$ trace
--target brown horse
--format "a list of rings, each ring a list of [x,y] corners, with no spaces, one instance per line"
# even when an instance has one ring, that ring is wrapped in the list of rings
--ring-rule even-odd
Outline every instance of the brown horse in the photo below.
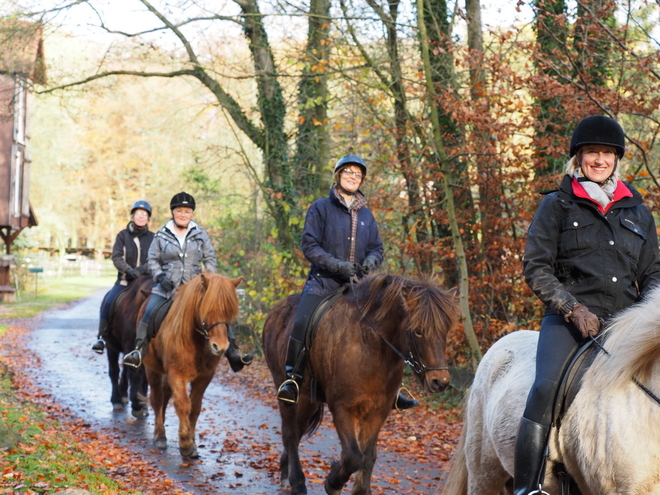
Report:
[[[131,283],[126,290],[118,295],[112,308],[109,320],[108,333],[106,340],[109,369],[109,375],[112,387],[111,401],[116,412],[122,410],[129,399],[129,392],[132,409],[132,414],[137,417],[142,417],[147,415],[148,410],[142,398],[147,395],[148,387],[145,373],[143,368],[136,370],[130,367],[119,367],[119,359],[121,354],[126,354],[134,349],[137,315],[144,301],[149,297],[153,283],[150,275],[143,275]]]
[[[168,401],[172,398],[179,421],[179,449],[182,456],[196,458],[198,454],[195,439],[195,428],[200,411],[204,392],[212,379],[218,364],[229,344],[227,332],[229,325],[238,316],[239,304],[235,288],[244,278],[230,279],[218,274],[204,272],[178,288],[171,307],[156,336],[149,344],[144,362],[151,391],[149,398],[155,416],[154,443],[158,448],[165,449],[167,444],[164,422]],[[186,389],[190,383],[190,394]]]
[[[303,435],[313,433],[322,420],[324,402],[328,404],[342,448],[340,461],[333,463],[325,483],[327,494],[338,495],[353,473],[358,472],[352,494],[371,494],[371,474],[376,460],[376,445],[378,434],[394,403],[403,375],[404,363],[410,364],[429,391],[438,392],[446,388],[450,380],[445,357],[446,334],[456,325],[458,317],[457,301],[453,291],[444,291],[430,282],[419,282],[392,275],[378,274],[364,279],[338,300],[323,318],[309,352],[308,371],[301,386],[298,404],[279,403],[282,425],[283,452],[280,459],[281,483],[290,485],[292,494],[307,494],[304,475],[300,462],[298,447]],[[288,341],[300,296],[293,295],[277,303],[267,315],[263,333],[264,353],[276,388],[285,380],[284,365]],[[312,378],[318,385],[312,394]]]

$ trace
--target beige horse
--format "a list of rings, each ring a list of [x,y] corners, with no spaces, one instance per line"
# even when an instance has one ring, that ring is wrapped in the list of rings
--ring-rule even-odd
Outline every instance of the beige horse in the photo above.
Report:
[[[643,495],[660,494],[660,403],[634,382],[633,376],[655,396],[660,396],[660,288],[656,288],[646,299],[618,315],[608,328],[604,347],[609,350],[610,355],[601,352],[583,378],[581,389],[563,419],[560,430],[552,429],[549,446],[550,455],[543,490],[552,495],[559,495],[558,482],[551,470],[556,463],[562,463],[577,483],[582,495],[610,495],[614,494]],[[451,470],[443,491],[445,495],[493,495],[511,493],[515,439],[518,427],[535,374],[535,355],[538,333],[524,330],[506,335],[489,349],[480,364],[466,402],[464,430],[452,461]]]

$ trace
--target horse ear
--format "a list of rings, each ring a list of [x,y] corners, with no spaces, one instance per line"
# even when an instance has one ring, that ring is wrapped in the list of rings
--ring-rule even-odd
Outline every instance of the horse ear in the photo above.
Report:
[[[236,287],[244,280],[244,277],[242,276],[239,277],[234,279],[231,279],[231,283]]]
[[[203,272],[200,275],[200,281],[202,289],[206,290],[208,288],[209,284],[209,279],[207,273]]]

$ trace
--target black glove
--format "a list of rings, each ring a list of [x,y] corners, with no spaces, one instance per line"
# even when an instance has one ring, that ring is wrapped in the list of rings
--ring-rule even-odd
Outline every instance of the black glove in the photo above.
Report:
[[[346,261],[339,261],[337,272],[345,278],[349,279],[357,273],[357,266],[353,263]]]
[[[175,286],[172,280],[167,277],[166,275],[162,274],[157,278],[161,287],[165,292],[169,292],[174,289]]]
[[[140,275],[147,273],[148,269],[148,268],[147,264],[143,264],[136,268]]]
[[[131,268],[126,271],[125,276],[126,274],[126,279],[130,281],[134,280],[140,277],[141,274],[138,269],[134,268]]]
[[[362,267],[364,274],[368,274],[375,270],[377,266],[377,261],[375,256],[370,256],[366,257],[362,263]]]
[[[581,333],[584,338],[588,338],[590,336],[595,337],[598,333],[601,327],[601,321],[596,315],[590,312],[586,306],[580,303],[576,303],[573,308],[572,312],[570,314],[570,319]]]

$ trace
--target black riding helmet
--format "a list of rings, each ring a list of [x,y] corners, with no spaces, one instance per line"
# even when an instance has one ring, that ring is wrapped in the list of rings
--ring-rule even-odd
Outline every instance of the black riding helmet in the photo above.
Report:
[[[135,210],[140,209],[145,210],[148,214],[149,217],[151,217],[152,211],[152,209],[150,205],[147,201],[143,200],[139,200],[135,202],[134,203],[131,209],[131,214],[132,216],[135,211]]]
[[[170,211],[178,207],[188,207],[193,209],[191,210],[195,210],[195,201],[192,195],[185,192],[180,192],[173,196],[170,202]]]
[[[605,145],[614,147],[620,160],[625,154],[625,136],[623,130],[617,121],[609,117],[601,115],[593,115],[585,118],[578,123],[573,133],[570,145],[570,156],[573,157],[578,151],[582,147],[586,145]]]

